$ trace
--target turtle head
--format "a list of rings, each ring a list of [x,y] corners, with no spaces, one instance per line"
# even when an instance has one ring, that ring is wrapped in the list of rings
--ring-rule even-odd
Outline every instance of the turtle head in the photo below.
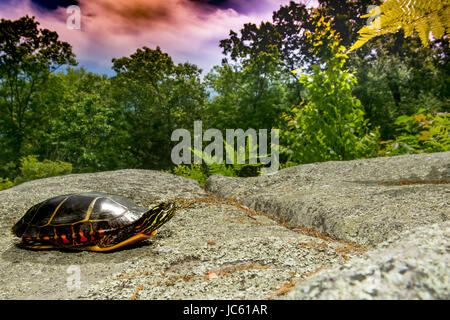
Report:
[[[165,223],[170,220],[173,216],[177,208],[173,202],[165,202],[159,204],[143,214],[143,215],[136,223],[136,233],[142,233],[150,235]]]

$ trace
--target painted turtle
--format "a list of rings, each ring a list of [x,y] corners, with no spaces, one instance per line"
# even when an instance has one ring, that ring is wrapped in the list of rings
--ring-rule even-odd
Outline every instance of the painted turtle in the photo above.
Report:
[[[152,237],[157,233],[157,229],[172,218],[176,209],[174,203],[161,203],[149,210],[138,207],[133,203],[123,197],[99,193],[82,193],[57,196],[37,204],[30,208],[25,214],[12,228],[13,234],[22,239],[22,243],[25,247],[33,249],[68,248],[96,251],[109,251]]]

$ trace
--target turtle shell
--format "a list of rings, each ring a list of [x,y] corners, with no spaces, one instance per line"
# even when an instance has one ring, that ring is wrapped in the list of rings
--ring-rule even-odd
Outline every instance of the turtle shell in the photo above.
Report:
[[[79,194],[71,194],[54,197],[37,204],[30,208],[20,220],[13,226],[12,231],[15,235],[26,241],[40,244],[48,242],[64,246],[82,246],[94,244],[106,234],[113,232],[130,225],[140,218],[146,210],[138,207],[133,203],[123,197],[99,193],[83,193]]]

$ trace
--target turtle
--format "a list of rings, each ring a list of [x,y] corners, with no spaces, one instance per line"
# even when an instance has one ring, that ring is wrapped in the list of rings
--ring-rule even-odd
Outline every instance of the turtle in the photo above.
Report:
[[[125,246],[154,236],[162,225],[172,218],[176,210],[175,204],[171,202],[164,202],[160,203],[149,210],[139,207],[128,199],[120,196],[94,192],[71,194],[56,196],[32,206],[18,222],[11,229],[12,233],[23,240],[21,244],[26,248],[35,249],[64,248],[104,252],[114,250]]]

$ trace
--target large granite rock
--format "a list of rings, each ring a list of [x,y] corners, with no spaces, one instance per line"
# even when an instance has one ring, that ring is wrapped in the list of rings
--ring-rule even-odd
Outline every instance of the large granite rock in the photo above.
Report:
[[[449,220],[450,170],[450,152],[439,153],[358,160],[342,162],[337,161],[302,165],[281,170],[273,175],[248,178],[231,178],[218,175],[210,177],[205,184],[206,189],[222,197],[232,198],[241,203],[256,210],[275,215],[286,221],[312,228],[336,238],[342,239],[371,247],[405,231],[416,227]]]
[[[286,296],[290,299],[426,299],[450,299],[450,290],[449,285],[450,271],[448,267],[450,263],[450,222],[444,222],[425,227],[421,227],[405,232],[379,245],[377,249],[355,258],[348,263],[321,272],[294,287]]]
[[[161,172],[145,170],[129,170],[64,176],[31,181],[0,192],[0,299],[179,299],[333,299],[337,298],[368,299],[448,299],[449,208],[448,204],[449,152],[423,155],[314,164],[289,168],[270,176],[243,179],[214,176],[208,180],[206,186],[213,194],[205,192],[195,181]],[[155,237],[119,251],[108,253],[57,250],[33,251],[24,249],[17,245],[19,240],[10,234],[10,228],[31,205],[55,195],[89,191],[107,192],[124,196],[142,206],[150,206],[157,202],[173,199],[183,206]],[[79,287],[73,280],[79,274]],[[315,229],[333,236],[327,237]]]
[[[284,293],[283,288],[292,281],[306,278],[319,269],[343,263],[347,257],[343,253],[360,253],[345,244],[292,231],[265,216],[257,214],[243,207],[222,201],[205,193],[194,180],[154,171],[138,170],[124,170],[112,172],[72,175],[31,181],[0,192],[0,299],[176,299],[230,299],[235,298],[264,299]],[[26,250],[17,246],[19,240],[10,233],[10,228],[25,212],[31,205],[55,195],[88,191],[97,191],[122,195],[143,206],[154,202],[177,198],[189,198],[185,202],[178,200],[184,207],[166,224],[155,237],[123,250],[109,253],[53,250],[39,251]],[[80,282],[78,287],[75,277],[78,273]]]

